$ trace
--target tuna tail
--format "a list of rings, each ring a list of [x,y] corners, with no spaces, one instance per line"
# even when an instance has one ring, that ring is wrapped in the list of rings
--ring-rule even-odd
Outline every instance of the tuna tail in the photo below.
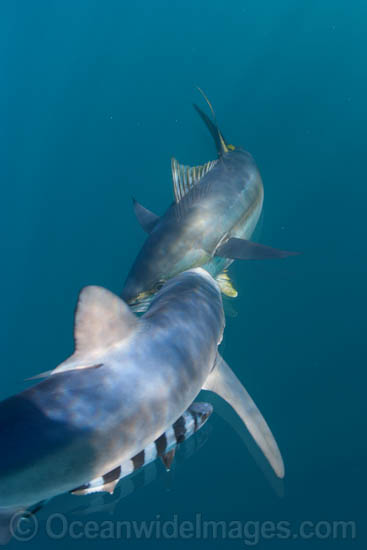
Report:
[[[221,132],[218,127],[214,110],[209,100],[204,92],[198,87],[199,92],[201,93],[208,105],[213,116],[214,122],[195,104],[192,104],[208,128],[215,142],[216,147],[218,156],[224,155],[222,154],[227,153],[230,147],[226,143]]]

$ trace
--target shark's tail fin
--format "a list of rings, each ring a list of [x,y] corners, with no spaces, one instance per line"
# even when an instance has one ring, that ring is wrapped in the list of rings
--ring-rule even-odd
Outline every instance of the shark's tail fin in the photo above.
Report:
[[[214,122],[195,104],[192,104],[208,128],[215,142],[218,154],[220,156],[227,152],[228,152],[229,148],[224,139],[223,136],[218,127],[214,110],[209,100],[204,92],[198,87],[199,92],[201,93],[208,105],[213,116]]]

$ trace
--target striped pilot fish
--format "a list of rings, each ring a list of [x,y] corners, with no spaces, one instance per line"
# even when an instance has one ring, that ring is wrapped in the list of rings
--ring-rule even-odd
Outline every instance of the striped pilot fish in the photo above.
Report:
[[[139,453],[116,468],[112,471],[85,484],[69,492],[74,495],[84,495],[96,493],[108,493],[113,494],[116,486],[122,478],[126,478],[144,467],[152,464],[157,458],[161,458],[166,470],[170,470],[178,447],[182,442],[186,441],[194,434],[203,427],[206,422],[213,411],[213,407],[210,403],[200,402],[194,402],[174,424],[156,440]],[[27,516],[36,514],[48,504],[50,499],[38,503],[23,515]],[[97,511],[94,506],[89,504],[86,509],[82,509],[84,513],[100,511],[105,507],[111,507],[111,501],[97,505]],[[135,485],[133,484],[128,492],[125,491],[122,496],[112,503],[112,509],[119,500],[135,490]],[[145,483],[152,481],[149,475]]]
[[[46,379],[0,403],[0,514],[4,518],[57,495],[72,491],[107,475],[107,488],[112,490],[116,480],[113,475],[120,476],[119,466],[127,464],[127,471],[132,468],[132,456],[141,461],[141,449],[158,451],[154,441],[165,442],[160,437],[185,413],[202,389],[215,392],[231,405],[245,424],[278,476],[283,478],[284,468],[280,452],[268,426],[250,396],[218,352],[218,346],[222,340],[225,323],[220,289],[215,280],[203,268],[195,268],[170,279],[156,295],[146,313],[138,318],[120,298],[104,288],[92,286],[86,287],[81,291],[76,309],[74,330],[75,352],[55,369],[41,375]]]
[[[217,125],[211,104],[204,94],[214,117],[214,122],[196,106],[197,110],[211,132],[217,148],[218,158],[203,165],[194,167],[180,164],[173,158],[172,163],[172,176],[175,201],[160,218],[134,200],[134,209],[139,222],[148,235],[128,274],[121,294],[123,299],[136,311],[145,311],[152,297],[165,281],[185,270],[200,266],[207,270],[217,281],[223,293],[232,297],[238,295],[225,269],[236,259],[250,260],[254,259],[283,258],[296,253],[276,249],[250,241],[262,211],[264,191],[261,175],[252,155],[243,149],[226,143]]]
[[[58,511],[65,513],[71,513],[85,516],[91,513],[106,513],[112,515],[120,505],[121,501],[137,491],[141,491],[145,487],[160,479],[166,484],[171,485],[172,478],[165,479],[158,460],[155,460],[122,479],[118,484],[113,494],[100,491],[93,494],[90,499],[64,499],[57,504],[59,504]],[[206,443],[212,431],[212,426],[207,423],[199,425],[194,437],[185,435],[185,440],[183,445],[177,444],[176,451],[174,459],[175,469],[179,470],[185,462],[192,458]],[[167,466],[162,458],[162,460],[167,472],[168,472]]]
[[[194,402],[176,422],[165,432],[153,442],[136,455],[106,474],[93,480],[88,483],[73,490],[71,493],[77,495],[82,495],[105,491],[112,494],[117,484],[120,480],[152,462],[160,456],[168,472],[170,470],[176,451],[177,446],[198,431],[205,423],[214,410],[210,403]]]

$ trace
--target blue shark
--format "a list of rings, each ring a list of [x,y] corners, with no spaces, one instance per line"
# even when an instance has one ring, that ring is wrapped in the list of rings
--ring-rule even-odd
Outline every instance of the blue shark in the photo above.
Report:
[[[278,477],[284,477],[284,464],[277,444],[268,426],[244,387],[217,351],[222,340],[225,322],[220,288],[208,272],[199,267],[184,272],[169,280],[156,295],[146,313],[139,319],[124,301],[103,287],[87,286],[80,293],[76,310],[74,330],[75,352],[52,371],[38,375],[46,379],[18,394],[0,402],[0,515],[6,516],[63,493],[72,491],[114,471],[146,449],[183,415],[203,389],[215,392],[231,405],[243,421]]]
[[[122,292],[122,297],[136,311],[145,311],[152,297],[167,280],[181,272],[194,267],[203,267],[217,280],[224,294],[234,297],[238,294],[225,271],[235,259],[252,259],[283,258],[296,253],[276,249],[249,241],[254,231],[262,210],[264,194],[263,183],[259,170],[252,155],[244,149],[226,143],[217,125],[213,108],[204,94],[214,117],[214,122],[196,106],[197,110],[211,132],[217,148],[218,158],[201,166],[192,167],[180,164],[172,158],[172,174],[175,200],[161,218],[134,200],[134,207],[137,218],[148,236],[137,256],[127,277]]]

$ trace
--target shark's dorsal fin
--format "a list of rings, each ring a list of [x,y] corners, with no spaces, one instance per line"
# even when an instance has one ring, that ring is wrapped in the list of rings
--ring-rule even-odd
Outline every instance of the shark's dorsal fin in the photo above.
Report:
[[[203,165],[192,167],[179,164],[176,159],[172,158],[171,163],[172,175],[175,199],[177,204],[201,179],[201,178],[211,170],[217,161],[210,161]]]
[[[97,286],[86,286],[80,293],[75,315],[74,335],[75,343],[75,353],[82,354],[97,353],[106,349],[126,338],[135,328],[138,321],[136,317],[122,299],[105,288]]]
[[[123,300],[105,288],[96,286],[86,286],[80,292],[75,314],[74,332],[75,352],[55,369],[38,375],[32,378],[45,377],[63,372],[104,366],[102,356],[105,351],[129,336],[136,328],[138,320]]]

